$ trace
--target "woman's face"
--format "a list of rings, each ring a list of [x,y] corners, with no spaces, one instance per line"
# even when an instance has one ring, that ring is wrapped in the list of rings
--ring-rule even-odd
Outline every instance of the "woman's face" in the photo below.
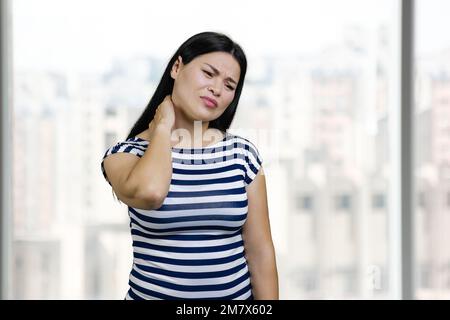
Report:
[[[224,52],[214,52],[198,56],[189,63],[184,65],[180,55],[171,70],[171,75],[174,80],[174,86],[172,94],[172,100],[176,108],[180,108],[189,120],[211,121],[218,118],[230,104],[234,98],[237,85],[240,75],[240,68],[239,64],[231,54]],[[207,97],[216,101],[216,105],[208,106]]]

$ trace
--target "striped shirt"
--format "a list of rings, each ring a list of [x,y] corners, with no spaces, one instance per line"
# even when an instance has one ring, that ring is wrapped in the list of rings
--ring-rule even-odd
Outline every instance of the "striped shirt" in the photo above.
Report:
[[[245,138],[227,132],[220,142],[204,148],[172,148],[172,176],[168,193],[161,207],[154,210],[146,210],[128,207],[133,250],[133,264],[129,278],[129,289],[124,299],[206,299],[235,300],[253,299],[249,271],[243,246],[242,229],[247,217],[248,203],[246,188],[254,179],[262,164],[262,159],[255,145]],[[136,137],[118,143],[107,150],[102,160],[114,153],[123,152],[129,153],[142,157],[148,146],[148,141]],[[104,177],[109,183],[102,161],[101,166]]]

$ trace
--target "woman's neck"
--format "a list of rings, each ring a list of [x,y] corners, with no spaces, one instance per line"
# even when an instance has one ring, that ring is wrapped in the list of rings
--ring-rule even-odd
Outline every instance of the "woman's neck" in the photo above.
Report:
[[[172,131],[172,141],[175,141],[176,147],[185,148],[203,148],[222,140],[224,136],[220,130],[212,128],[209,128],[209,121],[204,121],[189,119],[183,111],[175,107],[175,122]]]
[[[174,127],[172,133],[172,141],[175,142],[175,147],[180,148],[203,148],[216,143],[223,139],[224,135],[219,129],[209,128],[209,122],[195,121],[187,121],[183,122],[179,121],[175,121]]]

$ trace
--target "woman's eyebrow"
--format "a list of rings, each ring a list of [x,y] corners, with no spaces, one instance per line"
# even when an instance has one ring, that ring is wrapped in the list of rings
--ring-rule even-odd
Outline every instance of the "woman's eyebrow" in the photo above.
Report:
[[[213,69],[213,70],[216,74],[220,74],[219,70],[214,67],[211,65],[207,63],[204,63],[207,65]],[[230,77],[229,77],[225,80],[229,80],[229,81],[234,83],[237,84],[237,82],[233,79]]]

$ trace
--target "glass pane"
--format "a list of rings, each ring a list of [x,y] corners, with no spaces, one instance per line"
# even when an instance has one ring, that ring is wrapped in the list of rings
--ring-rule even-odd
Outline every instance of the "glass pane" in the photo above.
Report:
[[[416,92],[415,119],[416,132],[415,139],[415,169],[416,201],[415,205],[417,225],[416,230],[417,247],[416,251],[417,275],[417,289],[416,296],[420,299],[450,299],[450,251],[448,246],[450,225],[450,50],[450,35],[444,31],[450,28],[448,17],[450,10],[450,2],[443,0],[433,0],[429,1],[417,0],[416,5],[416,69],[415,88]]]
[[[50,299],[123,299],[127,290],[132,254],[127,207],[115,201],[100,171],[100,161],[106,149],[125,138],[155,90],[169,58],[182,42],[193,34],[210,29],[228,34],[244,48],[249,62],[246,80],[236,117],[229,131],[247,137],[258,145],[265,163],[271,224],[277,256],[281,299],[384,298],[390,296],[388,256],[389,196],[389,111],[398,107],[392,97],[392,81],[397,77],[395,34],[398,30],[398,1],[385,0],[299,1],[228,1],[226,6],[208,1],[155,3],[150,1],[14,0],[13,4],[14,58],[14,235],[13,298]]]

